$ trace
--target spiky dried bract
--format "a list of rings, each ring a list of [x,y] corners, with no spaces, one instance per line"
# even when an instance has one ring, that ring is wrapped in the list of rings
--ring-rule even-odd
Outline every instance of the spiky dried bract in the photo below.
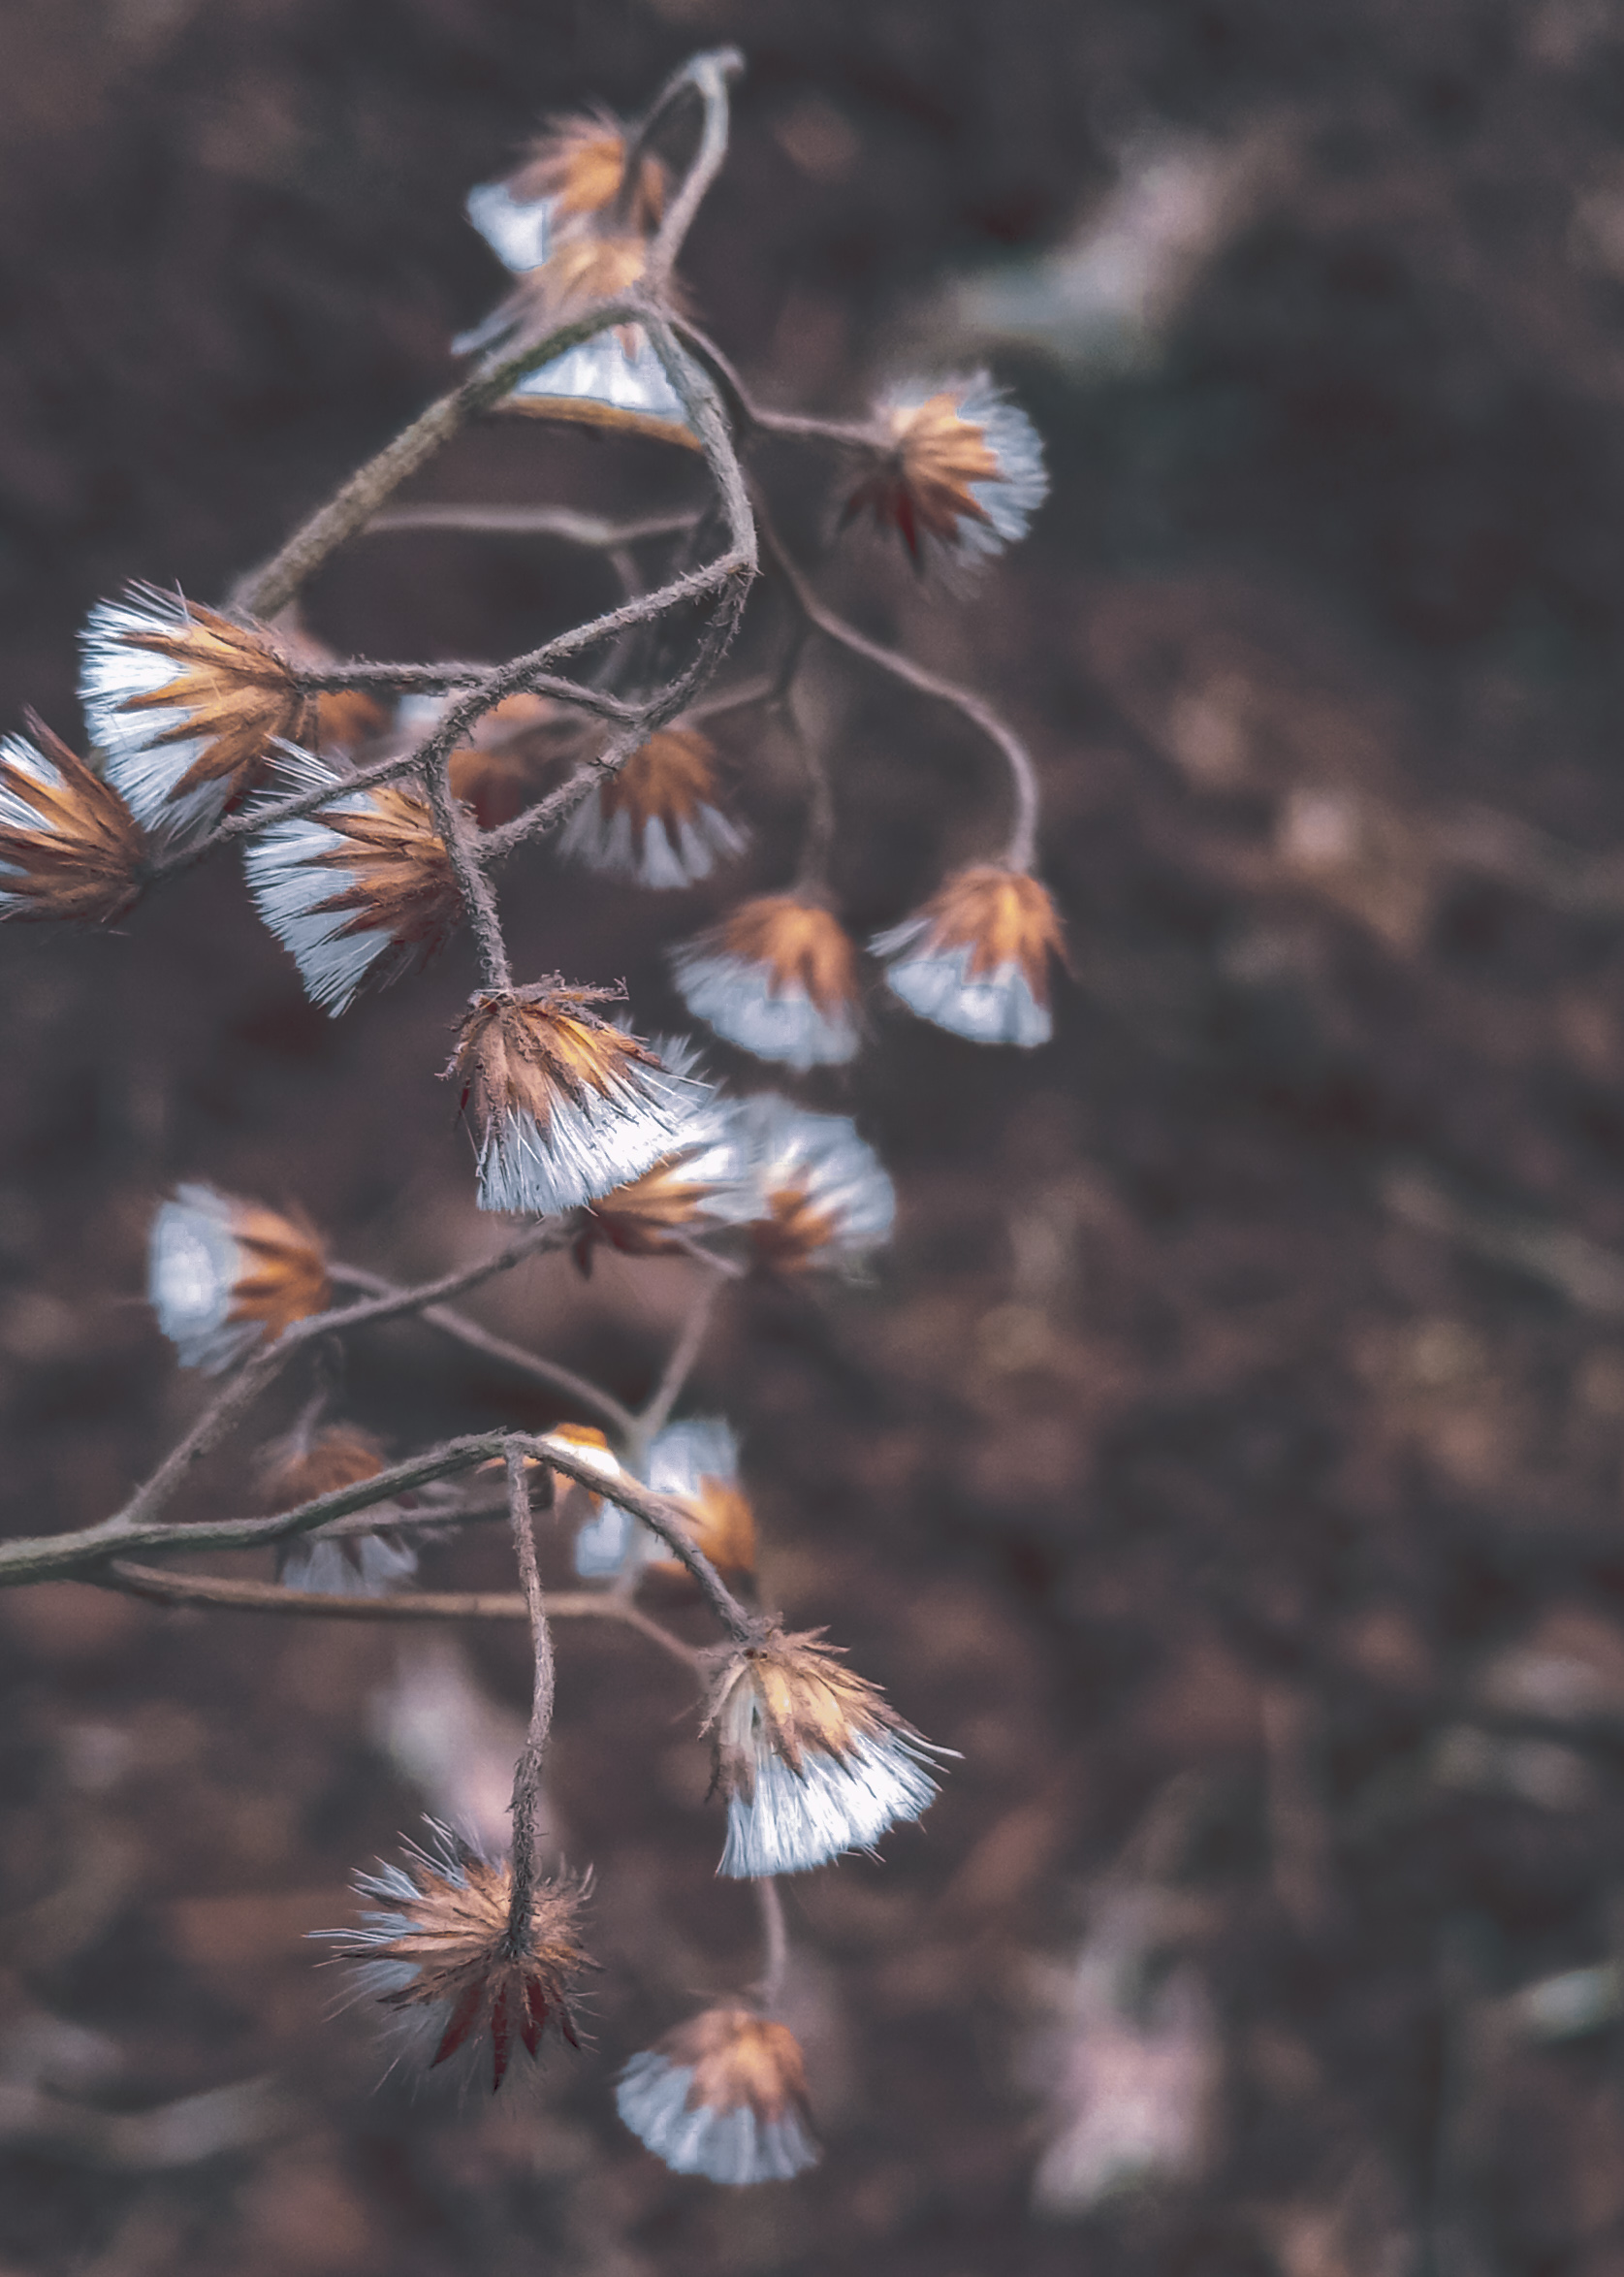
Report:
[[[735,1108],[734,1129],[753,1192],[747,1232],[757,1263],[765,1270],[789,1276],[824,1267],[854,1269],[892,1234],[896,1204],[894,1184],[872,1147],[861,1138],[850,1118],[809,1110],[777,1094],[757,1094]]]
[[[1061,921],[1046,888],[1029,874],[986,864],[953,874],[921,912],[870,943],[872,953],[887,963],[887,984],[915,1013],[973,1042],[1033,1047],[1047,1042],[1052,1032],[1049,993],[1050,961],[1064,952]]]
[[[182,1364],[217,1373],[230,1365],[261,1338],[272,1339],[295,1322],[325,1310],[331,1290],[319,1238],[308,1225],[255,1203],[229,1197],[205,1184],[185,1184],[155,1214],[149,1245],[148,1298],[164,1332],[176,1347]]]
[[[514,173],[501,181],[482,185],[467,194],[466,208],[470,219],[508,269],[522,274],[545,264],[556,241],[573,229],[605,216],[620,197],[625,171],[625,135],[620,123],[606,114],[583,114],[553,121]],[[625,219],[632,231],[643,232],[657,226],[666,192],[666,172],[658,159],[647,154],[641,161]]]
[[[699,1056],[687,1039],[660,1037],[652,1046],[669,1075],[691,1085],[682,1118],[680,1146],[645,1175],[614,1190],[590,1206],[573,1250],[579,1269],[589,1275],[594,1248],[603,1244],[636,1257],[685,1252],[695,1240],[748,1216],[748,1180],[735,1134],[732,1105],[717,1098],[705,1076]]]
[[[673,2170],[737,2186],[790,2178],[818,2163],[821,2152],[812,2133],[802,2050],[789,2028],[744,2008],[717,2008],[691,2019],[626,2064],[617,2090],[617,2108],[629,2131]]]
[[[1027,418],[980,372],[971,377],[905,386],[880,402],[876,416],[890,446],[884,460],[861,480],[846,502],[845,520],[869,512],[881,527],[897,529],[917,567],[963,568],[995,555],[1022,536],[1049,489],[1039,438]]]
[[[345,778],[307,753],[289,750],[278,763],[277,792],[294,794],[332,787],[334,798],[312,814],[269,826],[245,848],[244,866],[251,894],[266,923],[293,955],[311,999],[335,1015],[345,1010],[365,982],[382,985],[426,961],[447,940],[461,914],[461,901],[451,861],[424,797],[402,785],[376,785],[358,792],[344,791]]]
[[[0,739],[0,918],[109,923],[124,914],[139,896],[143,839],[124,801],[38,719],[30,719],[36,742],[16,735]]]
[[[416,1572],[416,1549],[381,1524],[376,1531],[336,1536],[299,1535],[277,1545],[277,1580],[285,1587],[325,1594],[378,1595],[387,1593]],[[370,1433],[349,1425],[329,1427],[311,1436],[303,1433],[269,1449],[260,1466],[260,1484],[271,1511],[293,1510],[318,1497],[376,1476],[385,1467],[384,1448]],[[380,1521],[389,1515],[394,1504],[378,1505]]]
[[[649,888],[675,890],[709,877],[717,859],[733,857],[745,851],[746,836],[716,805],[716,748],[696,729],[671,728],[655,733],[594,789],[570,818],[558,842],[561,854],[600,873],[626,877]]]
[[[357,1895],[377,1901],[354,1930],[315,1933],[334,1943],[339,1958],[356,1964],[361,1992],[387,2008],[402,2041],[401,2056],[430,2069],[459,2058],[469,2072],[482,2068],[488,2042],[493,2093],[507,2078],[516,2045],[535,2059],[551,2023],[573,2047],[580,2045],[568,2004],[573,1982],[589,1963],[578,1938],[578,1917],[588,1890],[585,1882],[538,1881],[527,1923],[515,1938],[508,1922],[514,1889],[509,1860],[487,1858],[450,1830],[430,1819],[426,1845],[406,1844],[403,1862],[356,1878]]]
[[[478,1142],[479,1206],[488,1210],[562,1213],[590,1202],[636,1178],[684,1145],[683,1121],[694,1089],[692,1079],[665,1072],[655,1052],[592,1010],[610,992],[545,984],[476,994],[447,1074],[460,1083],[463,1107],[471,1107]]]
[[[790,894],[762,896],[742,904],[722,924],[674,951],[671,962],[685,1004],[719,1035],[761,1058],[783,1062],[798,1069],[846,1062],[859,1044],[857,963],[854,946],[833,915],[820,905]]]
[[[813,1633],[786,1634],[776,1626],[758,1642],[727,1649],[705,1725],[714,1733],[715,1785],[727,1799],[728,1828],[719,1873],[737,1878],[808,1871],[850,1849],[869,1849],[891,1824],[919,1816],[938,1791],[926,1763],[936,1750],[893,1713],[876,1687],[847,1670],[837,1652]]]
[[[80,693],[93,740],[105,754],[106,774],[146,829],[177,836],[212,823],[237,806],[266,779],[279,740],[308,741],[314,707],[300,687],[292,660],[264,627],[239,625],[204,606],[146,585],[133,585],[121,602],[101,602],[92,611],[83,635]]]
[[[647,1482],[653,1491],[680,1501],[685,1528],[695,1548],[722,1572],[747,1573],[754,1570],[756,1543],[753,1510],[739,1482],[739,1452],[736,1436],[726,1422],[718,1418],[688,1418],[670,1425],[656,1435],[648,1453]],[[678,1558],[656,1555],[650,1560],[651,1569],[675,1576],[686,1572]]]

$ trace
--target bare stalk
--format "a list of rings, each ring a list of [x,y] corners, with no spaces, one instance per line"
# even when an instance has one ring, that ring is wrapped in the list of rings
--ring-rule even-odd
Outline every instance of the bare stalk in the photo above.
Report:
[[[361,535],[433,529],[491,534],[550,535],[586,548],[611,552],[648,540],[685,533],[693,528],[696,516],[686,511],[618,524],[562,506],[430,503],[388,509],[373,517]]]
[[[697,54],[679,69],[656,95],[625,149],[620,195],[622,208],[635,194],[643,154],[668,110],[691,87],[705,106],[700,142],[682,185],[668,206],[646,260],[645,276],[652,291],[663,288],[704,197],[725,158],[728,144],[727,83],[744,70],[744,56],[731,47]]]
[[[370,1622],[457,1620],[517,1621],[529,1620],[529,1602],[523,1592],[405,1591],[380,1596],[312,1592],[270,1583],[179,1573],[120,1559],[83,1578],[93,1586],[167,1606],[195,1606],[293,1617]],[[634,1629],[691,1670],[699,1663],[699,1653],[639,1609],[605,1591],[551,1592],[542,1599],[549,1621],[604,1619]]]
[[[450,787],[448,755],[437,758],[425,769],[424,782],[436,828],[446,848],[476,944],[487,988],[504,992],[512,987],[513,977],[494,891],[486,876],[475,847],[475,832]]]
[[[635,1432],[635,1417],[612,1395],[574,1371],[497,1335],[459,1312],[442,1305],[425,1305],[416,1316],[428,1326],[475,1352],[528,1377],[532,1382],[596,1413],[610,1429],[625,1438]],[[395,1284],[361,1268],[335,1265],[329,1267],[332,1280],[378,1296],[399,1294]]]
[[[540,1584],[524,1455],[510,1444],[505,1459],[511,1530],[533,1644],[534,1671],[531,1713],[525,1740],[516,1766],[512,1801],[512,1855],[511,1891],[506,1940],[509,1952],[517,1956],[529,1950],[537,1872],[537,1836],[545,1752],[553,1716],[556,1683],[552,1641]]]
[[[762,1934],[762,1969],[753,1993],[762,2009],[770,2014],[776,2005],[781,1991],[787,1961],[787,1937],[781,1895],[775,1877],[768,1876],[757,1878],[754,1882]]]
[[[578,316],[515,353],[484,363],[449,394],[431,405],[361,469],[287,541],[272,561],[241,581],[232,595],[232,607],[247,615],[268,619],[288,605],[307,580],[346,539],[369,521],[398,487],[427,463],[470,420],[502,399],[530,371],[609,327],[627,320],[628,310],[612,302]]]
[[[761,540],[805,618],[824,636],[928,696],[951,706],[988,737],[1003,754],[1010,776],[1014,809],[1009,838],[1002,857],[1010,869],[1028,871],[1035,860],[1038,791],[1035,768],[1024,743],[982,697],[932,673],[903,654],[869,638],[824,605],[785,548],[758,501],[757,522]]]
[[[694,1292],[680,1334],[671,1351],[656,1387],[636,1420],[636,1436],[640,1455],[665,1425],[701,1352],[725,1275],[715,1270],[705,1275]]]

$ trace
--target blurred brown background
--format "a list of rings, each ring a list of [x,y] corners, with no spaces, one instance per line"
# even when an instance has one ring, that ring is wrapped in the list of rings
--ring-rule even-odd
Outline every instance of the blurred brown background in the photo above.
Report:
[[[806,1093],[859,1112],[899,1180],[901,1231],[870,1292],[739,1302],[694,1386],[743,1430],[772,1596],[837,1636],[928,1733],[964,1753],[923,1828],[792,1888],[792,1993],[829,2153],[817,2174],[742,2195],[670,2177],[616,2125],[610,2084],[623,2058],[754,1966],[748,1899],[712,1879],[718,1831],[681,1678],[616,1632],[565,1635],[554,1802],[569,1857],[597,1867],[595,2056],[554,2055],[537,2100],[462,2112],[392,2085],[301,1937],[346,1914],[345,1881],[451,1780],[500,1782],[525,1651],[507,1630],[412,1647],[370,1630],[162,1613],[66,1586],[6,1602],[0,1743],[0,2271],[721,2273],[1238,2272],[1296,2277],[1624,2273],[1624,795],[1618,766],[1624,561],[1624,11],[1615,0],[11,0],[0,118],[0,638],[7,725],[26,701],[72,732],[76,629],[93,599],[140,574],[208,598],[450,377],[446,341],[501,284],[460,207],[547,112],[595,95],[631,109],[693,45],[745,46],[733,155],[685,262],[696,307],[769,401],[848,414],[893,360],[994,361],[1047,434],[1056,489],[1035,535],[965,605],[920,593],[862,548],[829,576],[844,606],[1002,700],[1035,740],[1048,784],[1044,869],[1067,907],[1076,966],[1047,1052],[982,1052],[899,1017],[851,1077]],[[12,1528],[81,1524],[114,1506],[196,1400],[138,1299],[150,1208],[177,1176],[304,1203],[358,1262],[405,1272],[478,1252],[465,1145],[435,1074],[471,971],[464,954],[335,1024],[311,1010],[225,862],[156,896],[114,937],[5,936],[0,1349]],[[844,805],[842,882],[858,929],[893,919],[998,820],[985,755],[941,717],[824,661],[815,683]],[[599,569],[547,545],[369,539],[312,596],[318,628],[372,653],[506,654],[606,596]],[[628,981],[644,1024],[672,1019],[659,952],[718,900],[597,893],[538,854],[506,887],[525,964]],[[584,1290],[560,1262],[492,1291],[487,1316],[641,1395],[685,1296],[683,1267],[607,1267]],[[435,470],[423,495],[663,503],[679,479],[654,449],[489,429]],[[395,1441],[541,1408],[414,1330],[357,1340],[352,1406]],[[749,877],[780,878],[792,808],[782,759],[737,722],[726,753],[762,827]],[[1162,2152],[1154,2186],[1113,2194],[1109,2134],[1131,2104]],[[789,465],[789,516],[810,546],[824,501]],[[496,1578],[485,1544],[441,1556],[435,1578]],[[223,1462],[197,1507],[240,1507],[241,1466]]]

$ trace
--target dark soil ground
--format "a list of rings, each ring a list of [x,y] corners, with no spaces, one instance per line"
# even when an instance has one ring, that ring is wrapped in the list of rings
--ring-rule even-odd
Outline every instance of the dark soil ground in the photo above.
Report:
[[[346,1880],[424,1807],[379,1732],[401,1648],[377,1630],[166,1612],[66,1584],[3,1606],[0,2271],[108,2277],[478,2272],[1274,2272],[1283,2277],[1617,2277],[1624,2268],[1624,2098],[1613,1977],[1582,2033],[1538,2037],[1520,1989],[1612,1957],[1624,1933],[1624,798],[1616,754],[1624,696],[1624,18],[1610,0],[535,0],[13,1],[0,114],[0,653],[8,724],[25,702],[72,732],[76,630],[90,603],[138,574],[211,597],[450,378],[447,341],[499,284],[460,208],[547,112],[594,95],[631,108],[695,44],[747,47],[733,155],[685,262],[694,304],[768,401],[847,412],[948,274],[1058,242],[1110,184],[1113,146],[1144,126],[1272,152],[1250,209],[1194,278],[1157,364],[1084,382],[1035,357],[999,360],[1049,438],[1056,492],[1034,536],[965,603],[908,590],[861,551],[829,586],[865,622],[989,690],[1035,739],[1046,780],[1044,869],[1067,908],[1074,959],[1051,1049],[1019,1058],[890,1020],[851,1078],[806,1094],[860,1112],[899,1181],[901,1230],[872,1290],[735,1302],[695,1386],[745,1433],[769,1595],[837,1637],[927,1733],[963,1752],[923,1830],[794,1885],[792,2011],[805,2033],[827,2161],[796,2184],[735,2195],[667,2175],[615,2122],[614,2069],[710,1991],[754,1971],[748,1900],[712,1878],[718,1831],[681,1673],[609,1628],[564,1634],[554,1802],[569,1857],[595,1866],[593,2052],[553,2056],[535,2099],[462,2109],[385,2084],[364,2018],[340,2015],[303,1933],[347,1917]],[[472,968],[460,946],[428,978],[329,1024],[220,863],[180,881],[107,937],[5,936],[0,1341],[8,1526],[41,1532],[111,1510],[194,1405],[139,1297],[149,1212],[177,1177],[303,1203],[357,1262],[402,1273],[478,1253],[465,1146],[435,1075]],[[1033,2211],[1032,2173],[1062,2123],[1032,2054],[1107,1881],[1148,1873],[1181,1896],[1165,1943],[1209,1988],[1224,2067],[1199,2170],[1082,2217]],[[983,755],[939,715],[819,662],[843,810],[841,880],[854,930],[892,920],[997,821]],[[313,616],[332,640],[376,654],[506,654],[607,596],[599,572],[548,546],[374,538],[323,579]],[[720,902],[603,894],[539,854],[510,884],[522,965],[626,980],[647,1026],[673,1018],[659,952]],[[686,1268],[609,1265],[585,1288],[556,1260],[491,1291],[484,1314],[637,1396],[656,1373]],[[627,506],[672,494],[658,451],[492,428],[435,469],[424,493]],[[394,1441],[548,1410],[404,1328],[356,1344],[354,1407]],[[738,722],[726,750],[763,822],[752,877],[783,875],[786,762]],[[523,1640],[491,1628],[460,1646],[493,1702],[523,1705]],[[494,1544],[438,1553],[434,1579],[503,1584]],[[250,2080],[268,2083],[189,2122],[118,2123]],[[243,1507],[244,1463],[222,1460],[195,1507]],[[792,467],[790,516],[809,536],[820,507]],[[37,2140],[37,2089],[75,2114]]]

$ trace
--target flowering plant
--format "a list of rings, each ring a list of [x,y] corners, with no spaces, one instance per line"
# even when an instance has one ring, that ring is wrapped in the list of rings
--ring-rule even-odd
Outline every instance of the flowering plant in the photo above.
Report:
[[[695,56],[633,124],[597,116],[555,122],[514,175],[472,191],[467,210],[514,279],[495,312],[460,342],[469,375],[388,445],[216,609],[143,584],[93,611],[82,643],[86,759],[40,723],[0,745],[0,915],[109,921],[181,869],[239,846],[254,904],[328,1013],[411,973],[465,925],[482,970],[446,1070],[473,1137],[479,1207],[522,1222],[481,1262],[406,1289],[346,1265],[303,1217],[192,1182],[160,1206],[151,1231],[149,1300],[182,1365],[224,1379],[178,1443],[115,1515],[77,1532],[0,1548],[0,1585],[66,1576],[165,1601],[364,1620],[476,1614],[527,1621],[534,1648],[533,1715],[514,1778],[511,1845],[496,1856],[444,1825],[359,1882],[362,1923],[329,1934],[422,2068],[470,2067],[499,2090],[554,2026],[572,2044],[589,1882],[544,1867],[537,1826],[554,1695],[552,1618],[626,1620],[702,1676],[728,1829],[718,1870],[759,1889],[766,1954],[757,1979],[630,2062],[618,2100],[625,2124],[673,2167],[735,2185],[792,2175],[815,2158],[801,2051],[777,2014],[786,1939],[774,1880],[874,1844],[931,1804],[939,1756],[834,1649],[756,1602],[754,1518],[729,1421],[675,1414],[720,1297],[748,1278],[852,1270],[891,1233],[892,1182],[852,1120],[769,1090],[723,1096],[690,1039],[642,1040],[615,990],[585,978],[515,974],[494,879],[512,851],[538,839],[601,879],[669,893],[710,876],[746,848],[709,723],[775,711],[802,748],[806,820],[796,875],[671,952],[678,990],[692,1016],[740,1051],[797,1072],[856,1060],[872,1030],[862,952],[844,925],[830,874],[837,789],[790,704],[809,641],[828,641],[979,729],[1008,771],[1009,836],[869,946],[894,1002],[975,1042],[1042,1043],[1060,928],[1035,864],[1035,777],[1022,741],[984,701],[861,633],[828,607],[774,528],[756,447],[776,437],[835,458],[840,527],[870,518],[920,574],[971,572],[1022,534],[1045,489],[1033,429],[983,374],[901,384],[864,421],[827,422],[767,409],[689,317],[672,273],[689,226],[725,155],[732,50]],[[343,660],[325,652],[298,615],[306,583],[347,539],[389,525],[389,497],[471,420],[490,413],[648,435],[702,465],[710,496],[691,511],[617,528],[544,510],[528,524],[629,561],[663,546],[663,571],[612,609],[499,665]],[[605,1245],[632,1258],[685,1255],[702,1268],[698,1296],[653,1395],[636,1413],[562,1362],[500,1341],[456,1307],[479,1284],[549,1250],[586,1270]],[[325,1355],[361,1326],[410,1318],[502,1360],[571,1411],[553,1431],[502,1427],[428,1445],[396,1462],[343,1412]],[[195,1465],[247,1423],[271,1383],[307,1370],[313,1383],[294,1432],[260,1449],[253,1474],[271,1515],[179,1523],[168,1513]],[[497,1466],[521,1588],[499,1599],[415,1590],[417,1547],[481,1518],[476,1474]],[[729,680],[723,667],[759,575],[785,603],[790,629],[767,677]],[[652,1573],[691,1582],[725,1640],[700,1653],[635,1602]],[[543,1592],[533,1526],[538,1505],[576,1523],[577,1593]],[[187,1572],[177,1555],[264,1546],[278,1555],[274,1583]]]

